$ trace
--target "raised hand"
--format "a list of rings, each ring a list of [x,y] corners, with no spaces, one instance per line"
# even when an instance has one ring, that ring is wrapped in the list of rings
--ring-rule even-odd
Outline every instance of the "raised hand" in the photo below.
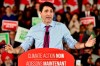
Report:
[[[92,34],[87,41],[85,45],[86,47],[90,47],[94,46],[94,45],[96,42],[96,38],[93,38]]]
[[[9,53],[13,53],[14,52],[13,47],[9,44],[7,45],[5,45],[5,51]]]

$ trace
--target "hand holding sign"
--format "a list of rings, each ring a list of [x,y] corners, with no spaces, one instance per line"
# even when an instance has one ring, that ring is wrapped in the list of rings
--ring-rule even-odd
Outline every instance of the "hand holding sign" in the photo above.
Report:
[[[9,53],[13,53],[14,52],[13,47],[9,44],[7,45],[5,45],[5,51],[7,51]]]

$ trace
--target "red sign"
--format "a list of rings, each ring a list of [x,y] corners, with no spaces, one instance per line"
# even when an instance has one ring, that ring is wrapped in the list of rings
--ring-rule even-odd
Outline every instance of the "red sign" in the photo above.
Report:
[[[82,17],[84,18],[80,18],[80,22],[84,25],[87,25],[91,23],[95,26],[95,17]]]
[[[75,61],[74,58],[71,54],[66,51],[58,49],[50,48],[38,48],[40,49],[36,49],[30,50],[26,52],[19,56],[18,61],[18,66],[74,66]]]
[[[18,26],[18,21],[5,20],[3,20],[2,23],[2,30],[7,31],[16,31]]]
[[[54,0],[40,0],[38,1],[42,3],[47,1],[48,2],[54,3]]]

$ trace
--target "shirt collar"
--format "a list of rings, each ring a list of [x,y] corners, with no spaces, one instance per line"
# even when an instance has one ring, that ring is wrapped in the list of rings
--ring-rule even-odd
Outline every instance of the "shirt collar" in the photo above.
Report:
[[[53,20],[50,24],[51,27],[54,27],[55,25],[54,21]],[[46,26],[42,21],[41,26],[43,28]]]

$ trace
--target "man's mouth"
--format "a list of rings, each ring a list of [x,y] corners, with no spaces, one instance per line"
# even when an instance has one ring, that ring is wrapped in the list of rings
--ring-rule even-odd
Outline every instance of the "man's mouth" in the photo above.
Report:
[[[47,19],[51,19],[51,17],[46,17]]]

